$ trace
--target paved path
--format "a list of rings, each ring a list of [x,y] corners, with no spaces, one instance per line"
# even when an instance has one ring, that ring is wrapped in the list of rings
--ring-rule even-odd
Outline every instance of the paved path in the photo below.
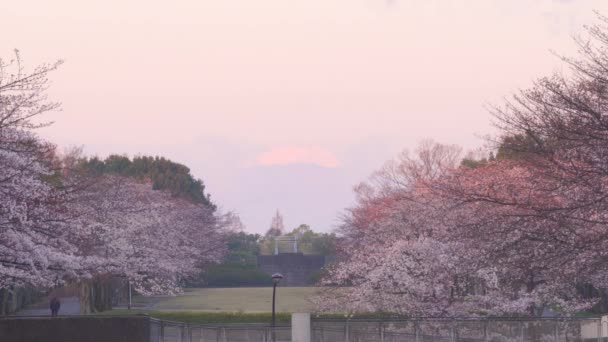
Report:
[[[59,315],[80,315],[80,303],[78,297],[60,297],[61,306],[59,311]],[[45,303],[41,303],[32,307],[23,309],[17,312],[15,315],[20,316],[50,316],[51,313],[48,305],[48,301],[45,300]]]

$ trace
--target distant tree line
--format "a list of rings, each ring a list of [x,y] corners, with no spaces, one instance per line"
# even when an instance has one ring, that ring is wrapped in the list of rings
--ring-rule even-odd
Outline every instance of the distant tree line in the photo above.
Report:
[[[141,179],[146,179],[152,182],[152,189],[157,190],[166,190],[174,196],[190,200],[195,203],[199,203],[215,210],[216,206],[211,202],[209,194],[205,193],[205,186],[202,180],[194,178],[191,174],[189,168],[181,164],[173,162],[163,157],[141,156],[135,156],[132,159],[126,156],[116,155],[111,155],[102,160],[96,157],[86,159],[83,166],[99,173],[114,174]]]

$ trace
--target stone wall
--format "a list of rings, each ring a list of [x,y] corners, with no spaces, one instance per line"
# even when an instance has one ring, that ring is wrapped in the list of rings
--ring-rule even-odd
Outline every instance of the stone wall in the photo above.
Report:
[[[321,270],[325,264],[325,257],[320,255],[305,255],[301,253],[281,253],[277,255],[262,255],[258,256],[258,268],[263,272],[269,275],[276,273],[281,273],[284,277],[279,286],[302,286],[311,285],[311,279],[313,274]]]
[[[113,317],[87,316],[24,318],[9,317],[0,319],[0,341],[5,342],[80,342],[84,341],[93,342],[150,342],[150,320],[148,316],[137,316]]]

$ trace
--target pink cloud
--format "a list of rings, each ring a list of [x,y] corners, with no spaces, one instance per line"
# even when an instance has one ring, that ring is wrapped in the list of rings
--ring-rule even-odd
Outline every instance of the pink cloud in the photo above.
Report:
[[[255,164],[264,166],[298,164],[312,164],[328,168],[334,168],[339,166],[339,161],[331,152],[325,149],[316,147],[285,146],[287,147],[275,147],[259,155],[256,159]]]

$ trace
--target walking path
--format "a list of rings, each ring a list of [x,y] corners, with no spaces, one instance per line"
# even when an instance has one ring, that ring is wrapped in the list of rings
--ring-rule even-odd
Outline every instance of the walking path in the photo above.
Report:
[[[60,305],[59,315],[80,315],[80,303],[78,297],[60,297],[61,307]],[[37,304],[28,308],[23,309],[17,312],[15,315],[20,316],[50,316],[51,312],[48,304],[48,300],[45,300],[45,302]]]

